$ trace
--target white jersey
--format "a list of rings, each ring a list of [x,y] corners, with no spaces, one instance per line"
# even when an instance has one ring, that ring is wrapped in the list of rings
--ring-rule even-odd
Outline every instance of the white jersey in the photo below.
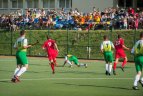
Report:
[[[143,56],[143,40],[138,40],[135,44],[131,51],[131,53],[136,54],[142,54]]]
[[[28,44],[27,39],[24,38],[26,37],[19,37],[15,43],[14,46],[14,48],[17,48],[19,52],[20,51],[25,51],[27,50],[22,47],[29,45]]]
[[[103,41],[101,44],[100,49],[106,51],[104,52],[109,51],[113,51],[110,49],[115,48],[112,42],[108,40],[109,41]]]

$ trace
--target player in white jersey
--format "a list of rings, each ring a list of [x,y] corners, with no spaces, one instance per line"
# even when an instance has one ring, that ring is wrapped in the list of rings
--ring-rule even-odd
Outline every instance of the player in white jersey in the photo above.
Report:
[[[138,40],[135,44],[135,45],[132,49],[131,54],[132,52],[135,56],[135,64],[137,75],[135,76],[134,85],[133,83],[133,88],[134,90],[138,90],[138,86],[137,88],[138,84],[138,81],[142,86],[143,88],[143,77],[141,78],[142,71],[143,65],[143,32],[141,33],[140,34],[140,40]]]
[[[107,75],[111,75],[112,67],[113,58],[113,54],[112,49],[114,49],[114,47],[113,43],[109,40],[108,39],[108,38],[105,34],[103,37],[104,40],[101,44],[101,45],[100,49],[103,54],[104,54],[104,58],[106,63],[105,67],[106,71],[105,74]]]
[[[14,72],[14,75],[11,81],[16,83],[16,82],[20,81],[19,78],[27,69],[28,67],[28,60],[26,54],[27,56],[27,48],[31,47],[31,45],[28,45],[27,39],[25,37],[25,32],[23,29],[20,33],[20,36],[17,40],[14,45],[14,48],[18,51],[16,53],[17,67]]]

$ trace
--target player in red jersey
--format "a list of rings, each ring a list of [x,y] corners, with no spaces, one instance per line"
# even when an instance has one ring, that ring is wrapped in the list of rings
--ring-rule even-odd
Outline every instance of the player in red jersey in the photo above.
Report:
[[[127,61],[127,57],[124,51],[124,49],[129,50],[131,49],[129,48],[124,45],[124,40],[120,37],[122,36],[118,35],[118,39],[116,40],[114,44],[116,52],[115,53],[115,61],[113,67],[113,74],[116,75],[115,69],[116,71],[116,66],[119,60],[119,58],[123,58],[124,60],[121,67],[122,71],[124,71],[124,66],[126,65]]]
[[[58,56],[58,51],[59,51],[56,43],[54,39],[53,41],[48,35],[47,37],[47,41],[45,41],[42,47],[47,53],[49,61],[50,61],[51,69],[52,67],[52,72],[54,75],[55,71],[55,66],[57,66],[56,60],[57,54]]]

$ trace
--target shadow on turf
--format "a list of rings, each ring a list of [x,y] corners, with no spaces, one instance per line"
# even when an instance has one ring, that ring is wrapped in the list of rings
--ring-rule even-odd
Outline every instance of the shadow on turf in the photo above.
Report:
[[[30,63],[30,66],[49,66],[49,64],[48,63],[44,65],[42,64],[38,64]]]
[[[52,72],[47,70],[45,71],[38,71],[40,72],[36,71],[27,71],[27,73],[41,73],[50,72]],[[0,72],[11,72],[12,73],[14,71],[4,70],[0,70]]]
[[[45,73],[50,72],[52,71],[47,71],[49,70],[45,71],[27,71],[27,73]]]
[[[130,69],[132,67],[125,67],[125,69]],[[121,66],[117,66],[116,68],[119,69],[117,68],[121,69]]]
[[[66,72],[68,74],[69,73],[82,74],[92,74],[96,75],[94,74],[106,75],[103,73],[92,72],[80,71],[64,71],[60,72],[57,73],[63,73],[65,74]]]
[[[4,81],[0,81],[0,83],[11,83],[11,81],[6,80]]]
[[[0,70],[1,71],[8,72],[12,72],[14,71],[4,70]]]
[[[121,87],[116,87],[108,86],[104,86],[92,85],[80,85],[76,84],[64,83],[57,83],[55,84],[68,85],[77,86],[90,87],[101,87],[106,88],[119,89],[128,90],[132,90],[132,89]]]

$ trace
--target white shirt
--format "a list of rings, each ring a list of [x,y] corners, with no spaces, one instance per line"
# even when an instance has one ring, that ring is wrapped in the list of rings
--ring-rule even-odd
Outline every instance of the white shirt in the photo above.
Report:
[[[139,44],[143,45],[143,40],[139,40],[134,44],[136,45],[132,48],[131,52],[133,55],[135,51],[135,47],[139,45]]]
[[[108,45],[106,44],[111,45],[112,48],[115,48],[112,42],[108,40],[109,41],[103,41],[101,44],[100,49],[103,50],[103,45]]]
[[[23,46],[21,47],[26,46],[28,45],[27,39],[24,38],[26,37],[19,37],[15,43],[14,46],[14,48],[17,48]],[[20,44],[21,44],[21,46],[17,45]]]

